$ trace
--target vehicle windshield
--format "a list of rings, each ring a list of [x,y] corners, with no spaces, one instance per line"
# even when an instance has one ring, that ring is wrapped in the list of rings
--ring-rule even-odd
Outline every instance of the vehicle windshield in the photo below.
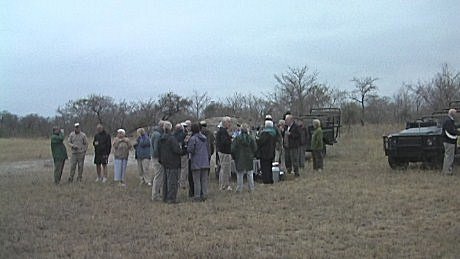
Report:
[[[432,126],[433,127],[429,127],[411,128],[407,129],[400,132],[400,134],[406,134],[410,135],[415,134],[432,134],[439,133],[443,130],[442,129],[438,127]]]

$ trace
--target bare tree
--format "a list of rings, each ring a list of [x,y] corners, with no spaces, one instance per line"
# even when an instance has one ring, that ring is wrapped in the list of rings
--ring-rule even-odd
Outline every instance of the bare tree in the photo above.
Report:
[[[181,96],[172,92],[170,92],[160,95],[158,102],[162,116],[162,119],[174,120],[175,119],[180,120],[187,116],[186,112],[187,112],[191,102],[189,99],[181,97]]]
[[[367,122],[376,124],[383,123],[394,122],[393,112],[394,110],[393,108],[394,104],[391,98],[386,96],[381,97],[376,95],[370,95],[367,102],[366,111],[369,112],[364,119]]]
[[[428,107],[426,95],[426,90],[422,82],[419,81],[416,85],[409,84],[405,84],[405,86],[409,92],[411,96],[415,106],[415,110],[417,114],[421,114],[423,108],[424,106],[426,110]]]
[[[324,84],[315,84],[308,89],[307,102],[307,104],[310,104],[310,108],[317,108],[324,107],[330,104],[331,98],[331,90]]]
[[[7,111],[4,111],[0,112],[0,137],[14,137],[17,135],[19,127],[19,117]]]
[[[135,124],[136,128],[141,127],[151,126],[157,123],[160,116],[160,108],[158,104],[155,99],[151,98],[146,101],[134,102],[130,104],[133,108],[132,113],[129,117],[133,117],[133,123]]]
[[[113,104],[113,98],[107,96],[97,95],[91,95],[87,98],[82,100],[88,108],[91,111],[95,114],[99,123],[104,123],[103,118],[103,114],[108,111]]]
[[[211,101],[211,99],[206,92],[199,94],[198,91],[194,90],[192,95],[189,99],[191,102],[190,108],[192,113],[197,120],[201,118],[204,110],[208,105]]]
[[[243,116],[242,115],[242,114],[245,108],[246,102],[246,96],[240,93],[236,92],[235,92],[232,96],[226,97],[223,102],[226,108],[226,115],[237,117]]]
[[[128,124],[128,119],[133,107],[129,103],[124,100],[123,100],[118,103],[118,105],[114,106],[113,115],[113,122],[110,124],[116,127],[114,128],[122,128],[130,132],[136,129],[135,128],[135,127],[129,123]]]
[[[52,127],[49,120],[48,119],[38,115],[39,114],[30,114],[25,116],[20,119],[21,127],[20,132],[21,130],[22,136],[30,137],[39,136],[43,137],[44,136],[49,136]]]
[[[361,125],[364,126],[365,112],[365,107],[366,103],[371,95],[375,93],[377,91],[377,87],[374,83],[378,78],[367,77],[361,78],[354,77],[351,81],[354,82],[355,86],[355,90],[353,91],[351,95],[351,99],[356,102],[361,106]]]
[[[317,82],[318,78],[318,72],[316,71],[311,72],[307,66],[304,66],[300,68],[293,68],[289,67],[287,72],[280,75],[276,75],[274,76],[278,84],[273,95],[277,97],[277,102],[281,102],[287,105],[287,107],[292,113],[297,115],[304,114],[315,104],[308,101],[308,97],[312,95],[312,90],[315,90],[314,87],[318,87],[319,83]]]
[[[346,90],[336,89],[338,88],[332,88],[330,91],[330,101],[328,105],[331,107],[342,107],[346,102],[348,98],[349,94]]]
[[[226,107],[225,109],[224,104],[220,101],[212,101],[204,108],[203,113],[206,118],[219,117],[227,114],[225,111]]]
[[[442,67],[442,71],[436,74],[436,75],[432,81],[431,86],[432,84],[432,95],[434,107],[437,111],[438,110],[448,107],[449,103],[459,98],[460,96],[460,72],[455,72],[449,69],[448,65],[444,64]]]

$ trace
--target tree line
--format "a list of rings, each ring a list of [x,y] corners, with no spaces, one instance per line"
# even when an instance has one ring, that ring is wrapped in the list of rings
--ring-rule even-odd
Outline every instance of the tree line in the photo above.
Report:
[[[195,91],[189,96],[182,96],[173,92],[164,93],[150,99],[136,102],[124,100],[118,101],[109,96],[92,94],[76,100],[71,100],[58,108],[56,116],[46,118],[37,114],[19,116],[6,111],[0,112],[0,137],[47,137],[54,125],[62,127],[69,132],[76,121],[90,134],[97,123],[102,123],[110,133],[119,128],[125,128],[129,133],[140,127],[155,125],[160,119],[166,119],[176,123],[187,119],[198,120],[227,115],[238,118],[255,126],[261,125],[266,114],[270,114],[275,118],[280,118],[288,111],[297,116],[308,114],[311,108],[332,107],[342,108],[342,124],[393,123],[402,123],[444,108],[452,101],[460,99],[460,73],[453,70],[445,63],[438,72],[429,80],[409,84],[404,82],[392,96],[379,96],[378,78],[370,76],[364,77],[354,77],[349,82],[354,85],[353,90],[347,91],[332,87],[320,80],[318,71],[312,71],[308,66],[289,68],[284,72],[274,76],[276,85],[273,90],[259,95],[235,93],[224,98],[214,99],[206,92]]]

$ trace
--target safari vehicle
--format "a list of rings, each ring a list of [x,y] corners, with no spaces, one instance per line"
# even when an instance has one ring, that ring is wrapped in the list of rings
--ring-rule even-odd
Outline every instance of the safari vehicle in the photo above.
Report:
[[[312,120],[316,119],[320,120],[323,133],[323,140],[325,144],[324,148],[323,153],[326,154],[326,145],[331,145],[331,146],[337,143],[337,139],[340,135],[341,119],[341,110],[338,108],[315,108],[310,110],[310,114],[301,116],[300,117],[304,124],[307,129],[307,136],[306,141],[307,151],[311,152],[311,140],[312,134],[314,130]]]
[[[443,145],[442,128],[440,125],[442,123],[440,118],[435,116],[426,116],[419,120],[407,123],[405,130],[383,137],[383,141],[385,153],[388,158],[388,163],[392,169],[407,169],[409,162],[423,162],[425,166],[437,168],[442,165],[444,149]]]
[[[393,169],[406,169],[410,162],[422,162],[425,167],[432,168],[441,168],[443,161],[444,151],[442,129],[442,124],[447,118],[448,109],[434,112],[430,115],[424,116],[418,120],[406,123],[406,129],[399,132],[387,136],[383,136],[383,142],[385,154],[388,158],[389,165]],[[460,105],[460,101],[449,103],[449,107],[458,109]],[[456,154],[460,153],[457,147]],[[457,128],[460,127],[457,123]]]

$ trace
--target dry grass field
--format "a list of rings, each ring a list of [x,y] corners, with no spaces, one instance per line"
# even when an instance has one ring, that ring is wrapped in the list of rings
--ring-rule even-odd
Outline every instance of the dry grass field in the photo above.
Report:
[[[0,138],[0,162],[11,162],[16,161],[29,160],[48,159],[50,156],[50,140],[43,138],[31,140],[27,139],[14,138],[8,139]]]
[[[128,170],[128,187],[124,189],[112,184],[103,185],[94,183],[95,168],[88,162],[83,183],[70,185],[65,183],[55,187],[52,183],[52,168],[40,164],[28,168],[11,166],[15,157],[22,157],[25,152],[37,152],[43,158],[49,155],[49,146],[45,145],[42,149],[29,149],[24,140],[0,141],[0,258],[48,258],[56,257],[115,258],[170,257],[185,258],[307,258],[393,258],[402,257],[425,258],[459,258],[460,251],[460,173],[457,168],[454,176],[442,176],[439,172],[412,167],[406,171],[394,171],[390,169],[383,153],[381,136],[398,126],[367,126],[344,128],[339,144],[328,150],[324,173],[313,173],[309,165],[299,179],[291,179],[272,186],[257,184],[255,193],[236,194],[216,191],[217,183],[212,177],[210,199],[203,203],[190,203],[184,190],[180,190],[178,205],[170,205],[150,201],[150,189],[138,185],[136,166],[130,166]],[[67,165],[63,179],[68,177]]]
[[[35,160],[50,159],[51,150],[50,147],[50,139],[42,138],[32,139],[10,138],[11,139],[0,138],[0,163],[20,161],[31,160]],[[89,144],[88,154],[93,154],[93,149],[91,143],[92,143],[92,139],[89,139],[90,145]]]

